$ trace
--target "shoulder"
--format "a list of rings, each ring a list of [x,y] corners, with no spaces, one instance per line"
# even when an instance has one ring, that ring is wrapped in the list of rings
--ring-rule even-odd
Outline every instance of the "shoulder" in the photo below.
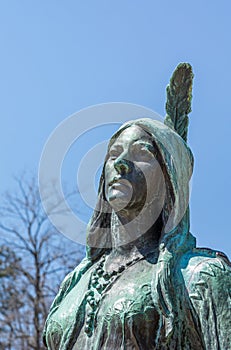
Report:
[[[44,328],[43,333],[43,340],[46,346],[46,336],[47,326],[50,321],[52,315],[57,309],[62,301],[65,297],[76,284],[87,269],[91,266],[91,262],[88,258],[84,258],[81,262],[74,270],[67,274],[61,284],[58,292],[54,300],[53,301],[48,314]]]
[[[201,300],[203,297],[203,291],[206,289],[210,289],[214,295],[218,297],[227,293],[231,288],[231,266],[229,261],[225,254],[208,249],[203,249],[196,248],[192,252],[187,254],[182,258],[181,263],[181,271],[183,275],[186,287],[188,291],[190,298],[195,299]]]
[[[194,311],[194,316],[198,319],[206,349],[230,349],[230,330],[231,308],[231,300],[230,296],[231,286],[231,269],[229,260],[223,253],[214,251],[207,249],[195,249],[190,253],[186,254],[181,261],[181,271],[184,278],[185,285]]]
[[[51,306],[50,311],[50,312],[59,305],[62,300],[66,295],[73,287],[79,280],[86,270],[91,266],[91,262],[86,258],[84,258],[81,262],[74,270],[67,274],[61,284],[58,292]]]
[[[72,286],[76,284],[87,269],[91,266],[91,262],[89,259],[85,258],[84,258],[78,266],[67,275],[66,276],[61,284],[59,293],[60,292],[64,292],[66,293],[69,289]]]

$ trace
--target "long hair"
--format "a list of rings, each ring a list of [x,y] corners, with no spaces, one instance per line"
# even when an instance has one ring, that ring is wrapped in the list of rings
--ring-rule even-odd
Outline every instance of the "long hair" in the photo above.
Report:
[[[181,258],[186,252],[191,251],[196,245],[196,241],[189,231],[189,209],[187,205],[184,215],[178,224],[169,231],[165,233],[165,228],[167,224],[170,214],[174,208],[176,198],[174,188],[165,162],[170,162],[172,156],[168,151],[166,147],[162,144],[160,149],[153,134],[148,126],[140,119],[123,125],[112,137],[108,146],[108,150],[123,131],[128,128],[134,125],[138,126],[151,136],[153,143],[158,150],[157,159],[161,167],[164,176],[166,188],[166,194],[164,204],[161,213],[161,219],[162,225],[160,234],[158,259],[156,264],[157,270],[153,276],[152,283],[152,291],[153,301],[160,315],[160,320],[158,336],[156,343],[157,348],[164,349],[164,343],[166,343],[166,349],[170,348],[185,349],[195,346],[199,349],[203,349],[200,333],[200,328],[185,286],[183,277],[178,267]],[[100,178],[97,203],[87,229],[87,256],[93,263],[101,257],[106,251],[110,251],[112,246],[111,231],[111,208],[106,199],[104,190],[105,178],[104,174],[105,164],[108,158],[108,152],[107,152],[102,173]],[[188,148],[191,165],[193,167],[193,159],[191,151]],[[184,333],[184,339],[188,339],[188,344],[183,344],[181,340]],[[193,339],[193,344],[190,345],[190,339]]]

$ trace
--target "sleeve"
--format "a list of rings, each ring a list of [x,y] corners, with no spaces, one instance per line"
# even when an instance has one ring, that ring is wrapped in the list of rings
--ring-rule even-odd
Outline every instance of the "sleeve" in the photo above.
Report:
[[[230,293],[231,289],[231,268],[228,262],[218,257],[216,258],[208,258],[197,264],[192,273],[188,289],[189,291],[189,296],[198,316],[206,350],[231,350],[231,340],[230,336],[231,330],[231,297]]]

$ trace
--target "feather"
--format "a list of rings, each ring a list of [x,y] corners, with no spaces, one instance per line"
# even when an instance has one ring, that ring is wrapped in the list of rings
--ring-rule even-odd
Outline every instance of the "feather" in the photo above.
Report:
[[[187,142],[188,123],[189,123],[188,115],[191,111],[192,88],[193,76],[192,68],[190,64],[186,63],[180,63],[175,70],[170,80],[170,84],[168,85],[166,91],[167,91],[166,112],[167,114],[164,123],[168,126],[174,130]]]

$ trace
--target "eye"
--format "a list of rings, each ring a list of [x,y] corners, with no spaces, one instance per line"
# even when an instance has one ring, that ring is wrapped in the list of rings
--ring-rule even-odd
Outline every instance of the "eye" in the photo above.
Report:
[[[140,155],[140,159],[144,160],[148,160],[153,158],[154,157],[153,153],[152,153],[146,148],[142,147],[140,150],[139,157]]]
[[[112,159],[112,160],[117,158],[120,154],[121,153],[119,149],[117,149],[113,148],[115,149],[110,149],[109,153],[108,154],[110,159]]]
[[[136,160],[137,161],[145,161],[147,162],[152,160],[156,157],[155,154],[156,154],[153,146],[148,144],[134,144],[133,147],[133,151],[134,157]]]

